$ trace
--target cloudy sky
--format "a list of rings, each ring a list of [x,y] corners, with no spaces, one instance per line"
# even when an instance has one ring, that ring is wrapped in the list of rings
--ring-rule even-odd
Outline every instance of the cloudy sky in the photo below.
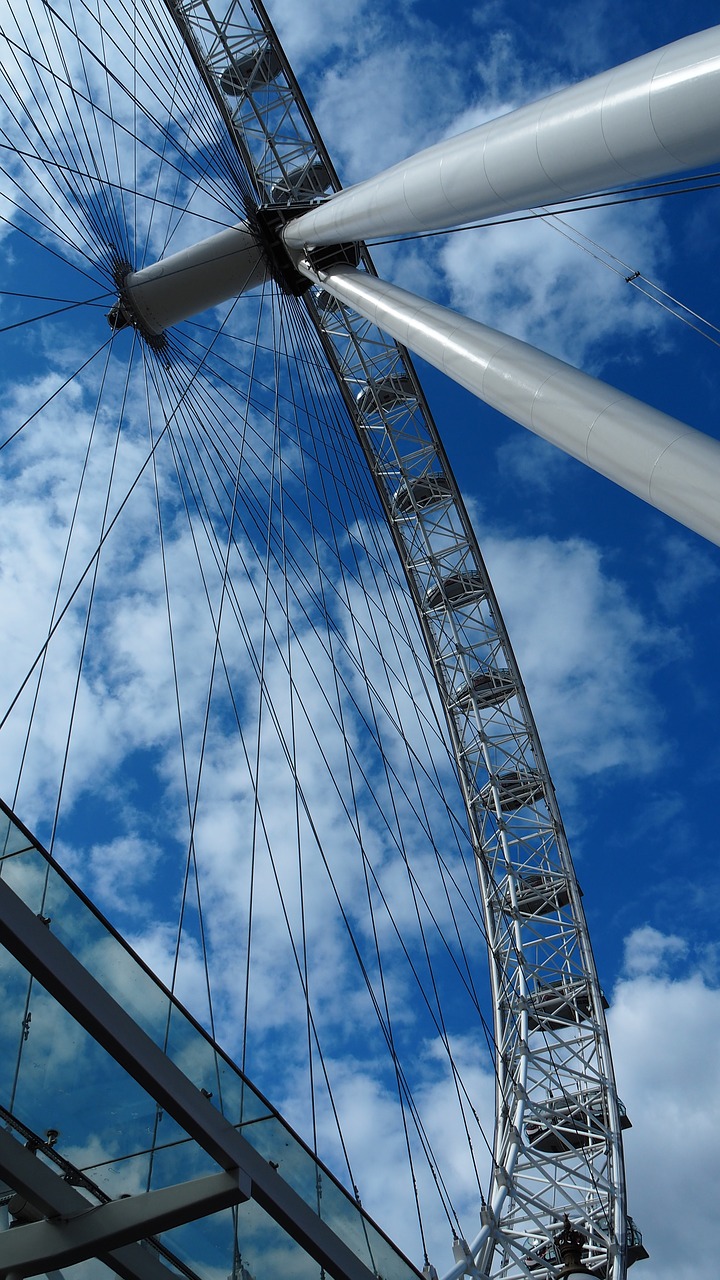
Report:
[[[36,685],[32,678],[2,730],[3,796],[49,842],[70,721],[74,728],[64,776],[55,851],[167,980],[176,962],[181,997],[208,1018],[197,897],[207,912],[216,1018],[231,1047],[298,1124],[308,1124],[297,1081],[307,1069],[305,1050],[285,1050],[307,1037],[293,967],[303,971],[302,937],[317,948],[312,991],[337,1099],[369,1208],[387,1207],[407,1250],[417,1248],[398,1220],[409,1209],[377,1162],[367,1114],[395,1137],[387,1075],[357,1066],[373,1018],[352,984],[334,901],[376,895],[361,864],[342,859],[334,876],[308,859],[315,898],[302,920],[296,848],[313,844],[313,826],[291,787],[290,748],[305,803],[328,832],[358,826],[397,918],[409,924],[414,902],[391,855],[402,816],[422,817],[406,848],[433,883],[430,829],[467,851],[439,796],[450,774],[437,748],[433,703],[421,703],[424,669],[412,659],[414,631],[401,606],[393,623],[363,599],[386,546],[371,541],[372,509],[323,485],[336,437],[311,445],[258,391],[245,418],[247,475],[189,475],[206,461],[189,425],[148,459],[148,448],[185,395],[206,332],[191,328],[163,372],[146,380],[130,334],[118,335],[106,370],[108,281],[79,250],[77,208],[91,227],[94,187],[69,202],[58,198],[52,148],[32,135],[25,142],[51,161],[45,187],[36,165],[22,180],[25,208],[53,209],[36,242],[12,228],[19,192],[11,162],[2,207],[9,290],[89,303],[66,317],[7,331],[2,439],[30,420],[4,455],[2,540],[3,708],[9,706],[78,580],[90,565],[49,646],[20,791],[14,792]],[[713,1189],[718,1183],[720,1025],[717,837],[712,806],[720,757],[717,735],[720,555],[708,545],[493,413],[432,372],[421,369],[431,407],[469,503],[532,701],[568,827],[609,1012],[620,1094],[634,1123],[626,1144],[630,1206],[652,1256],[633,1275],[711,1280],[717,1271]],[[716,436],[718,393],[716,307],[717,191],[710,190],[377,249],[379,271],[408,287],[542,347]],[[709,3],[582,3],[392,4],[367,0],[277,0],[268,7],[345,184],[434,141],[707,25],[717,17]],[[142,153],[131,182],[123,133],[113,140],[95,123],[108,183],[116,164],[132,191],[121,211],[158,253],[205,220],[225,222],[232,182],[179,178],[171,160],[185,120],[184,98],[163,168]],[[235,377],[271,385],[277,331],[243,299],[234,310]],[[435,1144],[454,1152],[439,1091],[448,1076],[435,1036],[400,1019],[399,1034],[422,1045],[416,1086]],[[490,1115],[491,1079],[479,1029],[462,1034],[463,1014],[451,996],[455,1056],[483,1114]],[[243,971],[249,898],[235,873],[238,833],[252,832],[256,982],[246,1003]],[[176,951],[178,887],[167,890],[172,867],[183,884],[188,817],[200,788],[182,946]],[[263,494],[281,490],[297,515],[263,553]],[[246,499],[232,552],[242,569],[230,594],[220,587],[234,485]],[[196,388],[195,414],[219,416],[229,366],[229,338],[207,401]],[[178,206],[193,198],[194,219],[176,223],[147,213],[148,189]],[[7,295],[1,299],[6,326],[48,308]],[[93,550],[138,475],[142,477],[107,540],[96,581]],[[231,721],[259,719],[264,728],[230,754]],[[325,514],[312,522],[303,505],[304,486],[325,494]],[[2,125],[19,147],[14,94],[6,90]],[[101,93],[99,69],[81,56],[74,72]],[[214,516],[187,511],[179,492],[216,505]],[[208,682],[223,665],[237,674],[218,686],[208,715]],[[363,693],[354,654],[359,644],[375,697]],[[104,85],[129,132],[133,107]],[[393,724],[410,716],[407,749],[394,744]],[[407,1005],[412,983],[403,973],[387,981]],[[379,915],[383,946],[393,955],[391,917]],[[250,681],[260,663],[267,693],[259,704]],[[196,147],[200,160],[214,149],[212,124]],[[251,784],[263,742],[261,804]],[[150,62],[145,83],[170,107]],[[460,1172],[457,1194],[471,1202],[472,1178]],[[47,93],[56,124],[68,100]],[[279,876],[290,923],[278,925]],[[97,352],[90,369],[64,387],[65,378]],[[354,770],[336,755],[349,736]],[[401,816],[387,817],[398,778]],[[247,1002],[255,1036],[240,1037]],[[78,128],[77,154],[97,142]],[[328,562],[340,541],[344,573]],[[480,935],[467,951],[482,966]],[[290,560],[293,598],[283,597]],[[275,724],[291,711],[290,735]],[[256,365],[246,352],[258,332]],[[176,752],[180,720],[187,751]],[[243,922],[235,936],[227,907]]]
[[[631,1211],[643,1230],[652,1257],[634,1275],[712,1277],[717,1260],[711,1189],[718,1180],[718,842],[711,799],[720,758],[715,732],[720,564],[717,551],[476,403],[428,370],[424,380],[445,441],[467,491],[562,798],[604,988],[611,998],[610,1021],[620,1091],[635,1125],[626,1142]],[[710,269],[715,192],[567,216],[567,225],[510,225],[418,244],[386,267],[403,283],[543,347],[710,433],[718,434],[717,348],[624,282],[632,270],[712,322],[718,322]],[[717,21],[710,4],[495,4],[405,5],[391,18],[385,6],[345,6],[337,38],[341,65],[329,70],[315,57],[323,42],[280,3],[276,20],[313,86],[313,103],[344,176],[354,180],[428,142]],[[594,242],[570,243],[577,230]]]

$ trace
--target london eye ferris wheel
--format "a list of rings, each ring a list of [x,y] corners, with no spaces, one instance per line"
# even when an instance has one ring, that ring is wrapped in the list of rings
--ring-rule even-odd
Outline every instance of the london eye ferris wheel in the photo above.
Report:
[[[381,1224],[385,1197],[403,1208],[387,1229],[427,1276],[550,1277],[578,1270],[618,1280],[646,1253],[626,1203],[621,1135],[630,1123],[615,1085],[601,989],[559,806],[523,682],[475,533],[410,355],[413,351],[492,405],[717,542],[718,443],[532,348],[379,278],[366,244],[541,210],[715,162],[719,33],[702,32],[436,146],[345,192],[264,6],[233,0],[158,3],[21,7],[6,19],[3,99],[3,208],[10,254],[21,258],[22,287],[6,292],[9,387],[3,412],[10,623],[2,724],[5,802],[93,894],[145,961],[301,1133],[316,1164],[309,1204],[318,1222],[332,1225],[324,1164]],[[105,1197],[134,1197],[166,1187],[167,1106],[153,1090],[147,1141],[82,1122],[78,1098],[59,1104],[34,1148],[50,1168],[61,1157]],[[40,1123],[38,1067],[53,1028],[33,968],[13,986],[21,1021],[8,1022],[7,1131],[35,1142]],[[288,1263],[245,1219],[242,1198],[224,1213],[232,1273],[259,1277]],[[347,1275],[329,1246],[257,1197],[306,1252],[301,1266]],[[127,1238],[162,1234],[164,1265],[200,1275],[209,1264],[193,1236],[176,1245],[172,1225]],[[15,835],[6,846],[4,875],[15,891],[34,883]],[[249,1137],[252,1121],[203,1083],[236,1130]],[[48,1269],[31,1241],[14,1272]],[[53,1089],[70,1097],[71,1052]],[[479,976],[490,957],[490,1013]],[[390,1141],[382,1155],[370,1116]],[[370,1250],[369,1272],[390,1274]]]

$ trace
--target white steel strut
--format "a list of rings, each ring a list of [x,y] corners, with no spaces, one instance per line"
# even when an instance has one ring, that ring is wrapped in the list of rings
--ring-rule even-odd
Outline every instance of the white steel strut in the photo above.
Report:
[[[301,269],[324,289],[495,408],[713,542],[720,545],[720,442],[523,342],[499,332],[368,274],[342,266],[317,273],[308,262]]]
[[[717,161],[720,149],[720,26],[684,39],[436,145],[349,189],[288,227],[285,240],[294,247],[438,229],[550,203],[637,180],[676,172]]]
[[[385,233],[434,229],[622,182],[720,159],[720,26],[685,39],[429,149],[287,221],[282,236],[300,270],[392,336],[496,408],[711,541],[720,542],[720,443],[530,346],[377,279],[367,258],[361,273],[343,267],[318,273],[306,256],[310,248]],[[201,18],[208,5],[201,2],[172,8],[176,18],[193,13],[193,28],[185,31],[215,95],[231,102],[230,126],[255,179],[259,204],[280,202],[288,213],[338,184],[303,100],[293,98],[294,82],[270,27],[240,25],[237,50],[228,48],[229,16],[221,39]],[[122,279],[121,299],[112,314],[114,323],[132,322],[154,338],[179,321],[258,286],[268,271],[256,234],[246,222],[239,224]],[[205,48],[196,47],[202,31]]]

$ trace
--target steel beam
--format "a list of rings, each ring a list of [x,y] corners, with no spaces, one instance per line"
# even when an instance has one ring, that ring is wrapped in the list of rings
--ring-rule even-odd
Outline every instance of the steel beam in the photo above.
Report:
[[[94,1207],[81,1193],[6,1131],[0,1129],[0,1171],[4,1179],[38,1216],[53,1219],[81,1214]],[[152,1249],[139,1244],[132,1243],[119,1248],[99,1253],[100,1260],[125,1280],[177,1280],[177,1273],[169,1269]],[[2,1243],[8,1238],[6,1233],[0,1236],[0,1260],[2,1257]]]
[[[34,1276],[53,1268],[71,1265],[122,1247],[141,1238],[168,1230],[205,1215],[217,1212],[247,1199],[243,1188],[247,1180],[237,1171],[212,1175],[189,1182],[120,1199],[98,1206],[85,1205],[85,1209],[69,1216],[18,1226],[0,1235],[0,1275]]]
[[[267,271],[264,256],[253,233],[245,223],[239,223],[189,247],[127,275],[122,280],[121,299],[144,330],[153,335],[159,335],[172,326],[207,309],[251,290],[264,281]]]
[[[309,1254],[337,1280],[375,1280],[374,1274],[228,1121],[25,904],[4,880],[0,880],[0,941],[36,979],[225,1171],[238,1171],[239,1185]]]

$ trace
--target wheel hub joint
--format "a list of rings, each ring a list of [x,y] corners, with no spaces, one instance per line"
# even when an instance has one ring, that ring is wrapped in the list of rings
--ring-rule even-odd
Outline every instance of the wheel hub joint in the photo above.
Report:
[[[287,223],[316,207],[315,203],[306,204],[282,205],[266,205],[255,210],[251,216],[254,229],[262,244],[271,273],[282,290],[292,296],[301,297],[314,283],[298,270],[284,241],[282,233]],[[305,256],[313,268],[319,271],[340,265],[358,266],[360,259],[360,246],[355,243],[320,246],[316,249],[306,251]]]
[[[164,333],[159,335],[151,333],[143,323],[141,318],[133,305],[131,297],[125,287],[124,282],[133,269],[131,263],[126,259],[117,259],[113,265],[112,277],[119,294],[106,317],[114,334],[127,327],[133,327],[152,350],[162,352],[167,348],[167,340]]]

